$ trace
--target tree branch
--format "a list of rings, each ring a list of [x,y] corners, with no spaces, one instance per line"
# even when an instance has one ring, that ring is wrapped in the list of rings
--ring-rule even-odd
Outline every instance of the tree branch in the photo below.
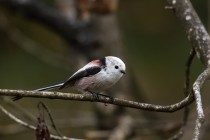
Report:
[[[204,83],[208,78],[210,74],[210,38],[204,26],[199,18],[190,1],[188,0],[168,0],[166,1],[170,4],[169,5],[173,10],[176,16],[180,21],[184,27],[187,35],[188,39],[192,45],[193,49],[195,50],[198,57],[206,68],[198,77],[194,83],[193,86],[193,92],[195,96],[196,100],[197,117],[195,129],[193,138],[194,140],[198,140],[200,135],[201,128],[204,121],[204,115],[202,105],[201,93],[201,89]]]
[[[156,105],[144,103],[140,103],[138,102],[121,99],[115,98],[112,100],[109,98],[107,98],[99,96],[99,99],[97,100],[91,95],[93,94],[76,94],[70,93],[52,92],[48,92],[32,91],[20,90],[0,89],[0,95],[5,96],[17,96],[26,97],[43,98],[56,99],[71,100],[82,101],[99,102],[109,104],[117,105],[125,107],[133,108],[151,111],[162,112],[174,112],[181,109],[187,105],[189,105],[193,100],[194,102],[194,98],[193,94],[189,94],[186,98],[179,102],[175,104],[166,106]]]
[[[209,78],[210,74],[210,67],[209,67],[203,71],[198,77],[193,85],[193,91],[195,96],[197,109],[197,113],[198,117],[197,117],[195,129],[194,134],[194,138],[195,140],[199,139],[201,129],[200,129],[202,125],[204,122],[204,113],[202,105],[201,92],[201,88],[206,80]]]
[[[192,45],[192,46],[195,50],[198,57],[201,61],[206,67],[210,65],[210,37],[196,12],[191,3],[190,0],[167,0],[168,3],[171,8],[173,9],[176,16],[181,23],[183,25],[187,35],[188,39]]]

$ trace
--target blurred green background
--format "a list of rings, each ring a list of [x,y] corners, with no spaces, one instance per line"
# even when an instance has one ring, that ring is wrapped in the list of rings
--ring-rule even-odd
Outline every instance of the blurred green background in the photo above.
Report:
[[[132,69],[137,80],[139,87],[144,91],[144,95],[148,98],[149,103],[165,105],[173,104],[183,99],[183,88],[185,64],[188,57],[191,46],[182,27],[172,11],[164,8],[168,4],[164,1],[144,0],[140,1],[136,0],[130,1],[124,0],[120,0],[117,12],[117,20],[123,44],[123,50],[125,56],[126,65]],[[67,79],[75,70],[74,65],[78,64],[72,59],[73,65],[62,67],[51,65],[42,60],[39,56],[35,56],[12,40],[8,36],[4,31],[0,31],[0,62],[1,66],[0,71],[0,88],[32,90],[38,88]],[[56,118],[57,122],[64,120],[71,116],[69,129],[64,126],[58,126],[64,134],[68,134],[69,136],[82,138],[86,130],[90,128],[94,129],[94,125],[90,123],[86,127],[80,128],[75,124],[71,124],[72,122],[85,120],[94,121],[90,112],[94,103],[58,100],[36,99],[30,99],[26,98],[17,102],[32,113],[36,114],[37,110],[36,106],[38,101],[44,101],[52,111],[52,115]],[[5,8],[0,8],[0,24],[8,24],[15,26],[29,38],[36,42],[39,47],[55,52],[63,53],[67,48],[64,40],[48,29],[35,22],[9,12]],[[199,1],[193,0],[192,2],[202,21],[208,30],[208,0]],[[203,69],[203,66],[197,58],[193,63],[191,80],[194,80]],[[165,120],[181,120],[181,111],[172,114],[158,113]],[[21,135],[34,135],[29,129],[28,131],[15,135],[2,135],[0,138],[7,140],[21,137]],[[5,122],[13,122],[4,115],[0,113],[0,123],[3,130]],[[206,105],[208,97],[208,86],[206,86],[203,96]],[[138,113],[133,113],[133,116],[138,116]],[[136,110],[129,109],[132,113]],[[81,118],[78,118],[78,114],[81,114]],[[5,23],[5,16],[7,19],[7,23]],[[48,57],[43,54],[43,58]],[[145,111],[139,111],[142,113]],[[66,52],[70,54],[71,52]]]

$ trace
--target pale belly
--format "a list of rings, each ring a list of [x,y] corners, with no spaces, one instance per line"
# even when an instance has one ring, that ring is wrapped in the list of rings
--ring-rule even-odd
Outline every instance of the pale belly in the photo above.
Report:
[[[106,79],[100,79],[100,80],[94,77],[86,77],[82,78],[83,79],[77,81],[74,85],[74,89],[75,87],[76,89],[85,91],[100,92],[105,91],[105,90],[115,84],[115,82],[110,81]]]

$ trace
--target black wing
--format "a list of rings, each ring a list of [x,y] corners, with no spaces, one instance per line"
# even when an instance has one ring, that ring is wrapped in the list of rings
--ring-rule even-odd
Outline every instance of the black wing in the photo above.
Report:
[[[95,66],[93,67],[91,67],[84,70],[78,72],[73,75],[65,82],[64,83],[59,89],[62,89],[69,86],[73,84],[78,80],[84,77],[88,77],[92,75],[94,75],[101,71],[101,67]]]

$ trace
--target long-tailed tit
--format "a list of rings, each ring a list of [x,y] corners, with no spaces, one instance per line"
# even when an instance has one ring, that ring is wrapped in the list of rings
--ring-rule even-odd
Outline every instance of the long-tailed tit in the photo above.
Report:
[[[63,89],[69,87],[75,88],[81,92],[89,92],[93,94],[95,97],[100,92],[104,91],[114,85],[125,73],[126,67],[124,63],[120,58],[112,56],[106,56],[106,57],[99,59],[94,60],[90,62],[76,72],[68,79],[64,82],[57,84],[38,89],[35,91],[43,91],[56,88]],[[17,100],[23,98],[19,96],[14,96],[13,100]]]

